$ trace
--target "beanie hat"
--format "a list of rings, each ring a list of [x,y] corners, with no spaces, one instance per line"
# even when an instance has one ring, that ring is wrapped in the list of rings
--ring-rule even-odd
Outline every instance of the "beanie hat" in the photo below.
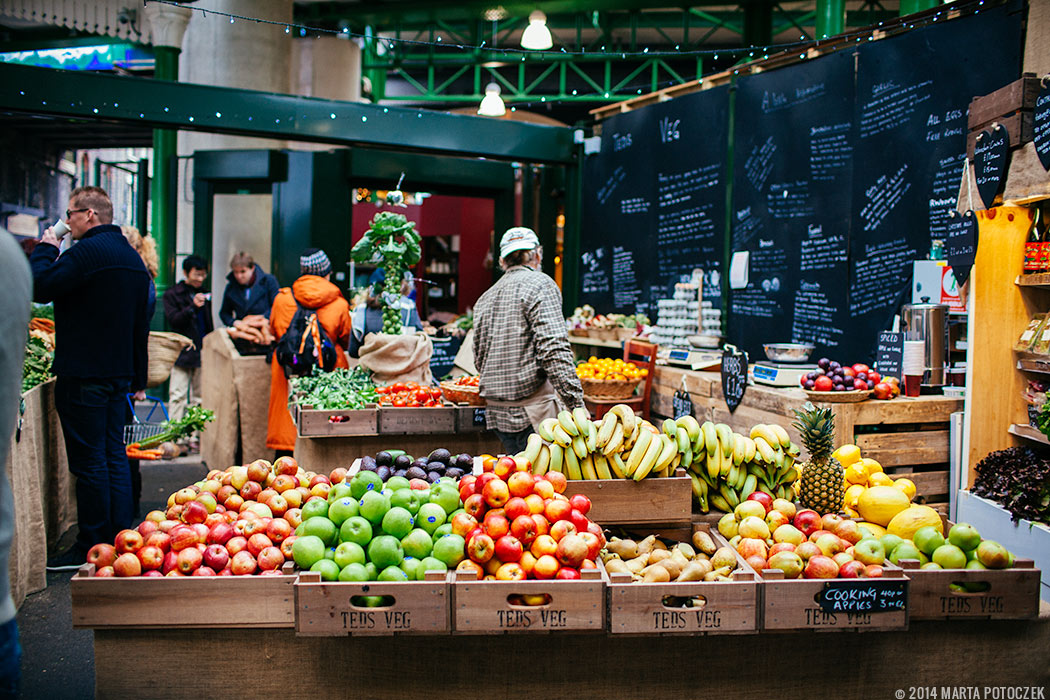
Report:
[[[300,256],[300,266],[301,274],[306,275],[314,275],[322,277],[332,272],[331,262],[325,252],[319,249],[309,249]]]
[[[500,257],[505,258],[511,253],[520,250],[531,250],[539,247],[539,241],[537,235],[531,229],[524,227],[514,227],[507,230],[502,237],[500,244]]]

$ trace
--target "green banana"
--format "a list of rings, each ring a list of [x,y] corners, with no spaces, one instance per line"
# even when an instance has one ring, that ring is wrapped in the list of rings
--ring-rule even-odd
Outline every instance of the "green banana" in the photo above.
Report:
[[[708,502],[720,511],[730,513],[733,511],[733,507],[717,492],[708,492]]]
[[[607,411],[600,424],[597,435],[597,446],[602,449],[609,443],[614,433],[616,428],[620,423],[617,415]]]
[[[572,444],[573,437],[569,435],[560,424],[555,425],[552,431],[553,441],[562,447],[568,447]]]
[[[551,442],[555,440],[552,431],[554,426],[558,424],[558,421],[555,417],[542,420],[537,428],[537,431],[542,439],[547,442]]]
[[[752,474],[748,474],[740,490],[740,497],[745,500],[757,489],[757,478]]]
[[[685,415],[678,418],[676,421],[677,426],[685,429],[690,441],[693,441],[697,439],[701,433],[700,423],[691,415]]]
[[[604,480],[614,478],[611,472],[608,458],[600,454],[594,454],[593,459],[596,473],[599,479],[603,479]]]
[[[675,438],[676,436],[677,425],[674,420],[668,418],[663,421],[661,428],[664,434],[671,438]]]
[[[537,461],[541,448],[543,445],[543,441],[540,435],[536,433],[533,433],[528,436],[527,443],[524,453],[525,458],[529,461],[530,465],[534,465]]]
[[[718,451],[718,441],[717,434],[714,423],[710,421],[705,421],[701,427],[704,435],[705,447],[708,454],[709,458]]]
[[[653,437],[648,446],[646,451],[637,467],[632,473],[632,477],[635,481],[639,481],[646,477],[654,468],[669,440],[666,436],[661,434]]]
[[[550,464],[551,456],[550,450],[547,445],[543,444],[540,448],[537,458],[533,463],[532,473],[535,475],[542,475],[547,472]]]
[[[597,452],[597,428],[594,422],[588,420],[586,434],[585,442],[588,452]]]
[[[548,467],[548,471],[553,472],[563,472],[564,468],[564,448],[556,443],[552,443],[547,446],[550,453],[550,461]]]
[[[597,480],[598,478],[595,468],[592,456],[589,454],[580,460],[580,467],[583,478],[587,480]]]
[[[740,500],[738,494],[726,484],[722,484],[718,490],[725,500],[730,504],[731,508],[735,508],[739,504]]]
[[[578,435],[572,439],[571,444],[572,450],[580,461],[583,459],[589,454],[584,437]]]
[[[790,438],[785,428],[778,424],[771,424],[767,426],[774,434],[777,439],[780,446],[786,450],[791,444]]]
[[[566,410],[562,410],[558,415],[558,421],[563,430],[571,437],[575,437],[579,435],[579,430],[576,424],[572,413]]]
[[[565,449],[565,473],[569,480],[583,480],[582,471],[577,457],[575,453],[572,449]]]
[[[733,432],[729,426],[723,423],[715,424],[716,434],[724,457],[731,457],[733,448]]]

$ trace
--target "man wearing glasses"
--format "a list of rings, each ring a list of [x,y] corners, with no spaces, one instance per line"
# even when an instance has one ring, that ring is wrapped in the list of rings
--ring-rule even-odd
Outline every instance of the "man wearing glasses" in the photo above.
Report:
[[[54,302],[56,347],[52,370],[56,377],[55,400],[64,435],[70,472],[76,477],[79,533],[72,549],[48,563],[50,569],[74,568],[84,562],[89,547],[100,542],[111,542],[119,531],[130,526],[133,515],[131,480],[123,439],[127,392],[132,391],[143,398],[146,379],[149,323],[147,308],[150,278],[139,254],[126,240],[119,226],[113,225],[113,206],[106,192],[96,187],[80,187],[71,192],[65,221],[76,244],[59,256],[59,240],[51,228],[46,230],[30,259],[34,280],[34,300],[41,303]]]

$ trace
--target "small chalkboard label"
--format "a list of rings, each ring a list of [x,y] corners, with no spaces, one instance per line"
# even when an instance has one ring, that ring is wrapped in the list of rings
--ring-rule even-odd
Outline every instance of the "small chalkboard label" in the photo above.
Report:
[[[879,332],[876,356],[876,368],[882,377],[896,377],[900,379],[902,375],[903,339],[904,334],[900,332]]]
[[[1001,125],[995,124],[992,128],[981,132],[977,137],[974,154],[975,177],[979,195],[986,208],[990,208],[1003,183],[1006,166],[1009,143],[1009,135],[1007,129]]]
[[[476,427],[486,427],[486,407],[475,407],[473,410],[472,421],[472,425]]]
[[[815,601],[824,612],[831,613],[873,613],[899,611],[906,609],[907,595],[907,579],[864,579],[852,581],[838,580],[826,582],[823,589],[815,595]]]
[[[962,286],[967,280],[975,260],[978,242],[976,218],[972,210],[960,215],[956,210],[950,213],[947,229],[946,256],[958,285]]]
[[[734,412],[741,402],[746,391],[748,374],[748,358],[746,353],[738,350],[735,346],[727,344],[723,352],[721,364],[721,373],[722,389],[727,406],[730,412]]]
[[[1033,112],[1033,141],[1039,159],[1044,169],[1050,171],[1050,75],[1042,77],[1041,88],[1037,96]]]
[[[673,418],[677,420],[680,416],[693,415],[693,406],[690,395],[685,389],[679,389],[674,393],[672,398]]]

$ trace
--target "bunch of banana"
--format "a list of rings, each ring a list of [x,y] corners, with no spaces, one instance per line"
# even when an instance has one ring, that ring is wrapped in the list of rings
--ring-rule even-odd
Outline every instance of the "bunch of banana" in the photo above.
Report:
[[[667,435],[647,421],[639,417],[626,404],[617,404],[608,411],[601,421],[592,421],[586,409],[580,408],[561,412],[558,417],[541,421],[537,432],[529,436],[526,448],[519,456],[530,461],[535,475],[552,471],[564,472],[569,479],[597,479],[628,478],[638,481],[648,476],[670,476],[683,457],[673,434]]]
[[[747,436],[736,433],[727,425],[708,421],[701,425],[691,416],[685,416],[675,421],[676,430],[684,430],[685,435],[679,438],[679,447],[684,455],[682,462],[689,469],[694,495],[705,513],[712,507],[728,512],[758,489],[775,498],[792,498],[791,484],[797,476],[793,461],[800,453],[799,447],[792,443],[785,429],[778,425],[755,425]]]

